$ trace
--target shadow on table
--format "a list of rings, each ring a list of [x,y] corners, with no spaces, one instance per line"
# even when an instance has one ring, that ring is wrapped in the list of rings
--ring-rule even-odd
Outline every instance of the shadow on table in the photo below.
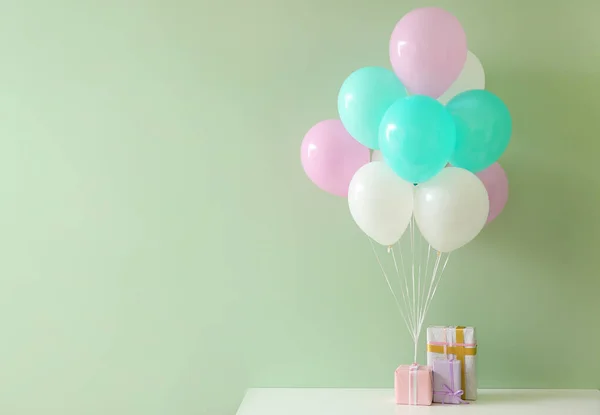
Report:
[[[510,405],[528,403],[532,403],[547,402],[553,400],[553,398],[560,399],[560,390],[556,389],[556,395],[554,395],[552,390],[541,390],[524,389],[520,390],[514,390],[514,393],[486,393],[485,391],[481,391],[476,402],[477,405],[492,405],[496,406],[504,404]]]

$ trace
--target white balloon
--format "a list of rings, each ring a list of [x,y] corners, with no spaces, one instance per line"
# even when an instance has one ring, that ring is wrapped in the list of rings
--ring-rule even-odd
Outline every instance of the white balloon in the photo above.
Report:
[[[485,89],[485,75],[483,67],[477,56],[468,50],[466,62],[460,75],[444,94],[438,98],[438,101],[445,105],[455,96],[467,90],[480,89]]]
[[[489,200],[485,186],[476,175],[464,169],[455,167],[447,167],[432,179],[417,186],[415,193],[414,209],[415,219],[423,236],[435,250],[442,252],[449,252],[461,247],[469,242],[478,235],[485,225],[489,211]]]
[[[381,161],[375,161],[361,167],[354,175],[349,185],[348,200],[351,215],[361,230],[377,242],[386,246],[392,245],[398,241],[408,227],[413,211],[413,200],[414,188],[413,184],[405,181],[395,174],[391,168]]]
[[[380,150],[372,150],[371,157],[371,161],[384,161],[383,155]]]

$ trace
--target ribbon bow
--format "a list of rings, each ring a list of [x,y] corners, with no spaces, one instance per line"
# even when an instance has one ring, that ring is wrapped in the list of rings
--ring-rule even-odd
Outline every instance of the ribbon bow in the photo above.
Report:
[[[453,397],[457,398],[459,404],[468,404],[470,403],[460,398],[464,393],[465,392],[461,389],[457,390],[458,391],[453,391],[451,387],[444,383],[443,387],[447,390],[445,391],[435,391],[434,394],[440,395],[444,395],[444,398],[442,404],[445,404],[446,400],[446,398],[450,396],[455,396]]]

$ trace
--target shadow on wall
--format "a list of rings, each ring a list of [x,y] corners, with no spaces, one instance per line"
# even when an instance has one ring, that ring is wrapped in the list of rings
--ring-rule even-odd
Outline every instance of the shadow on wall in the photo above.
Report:
[[[509,276],[512,287],[503,289],[515,297],[507,299],[505,314],[494,318],[498,324],[494,328],[508,342],[486,345],[489,355],[501,356],[506,363],[497,374],[500,379],[512,373],[523,373],[523,379],[515,380],[515,387],[591,387],[581,383],[581,371],[565,357],[581,354],[589,355],[589,370],[597,372],[600,368],[600,357],[589,353],[589,345],[600,340],[600,336],[584,328],[584,322],[590,323],[590,315],[600,315],[600,303],[596,300],[600,288],[599,265],[597,249],[600,245],[600,180],[598,155],[600,151],[600,103],[595,96],[597,76],[590,74],[500,72],[489,74],[489,89],[500,96],[510,109],[514,123],[514,135],[507,151],[500,161],[508,174],[510,194],[508,203],[499,221],[489,227],[499,227],[497,231],[483,234],[481,249],[495,249],[497,258],[508,258],[520,262],[519,277]],[[527,301],[541,313],[515,315],[516,311],[511,309],[510,301]],[[516,318],[510,327],[500,321],[508,315]],[[501,386],[493,379],[487,379],[489,386]],[[493,281],[488,285],[499,287],[506,283]],[[528,339],[526,347],[518,341],[521,336]],[[570,341],[550,342],[553,336]],[[556,332],[568,326],[568,335]],[[506,89],[495,88],[499,85],[512,85]],[[557,379],[556,371],[563,375]],[[540,334],[531,335],[534,329]]]
[[[599,204],[600,180],[592,175],[574,171],[563,174],[560,168],[550,162],[537,163],[533,161],[525,164],[517,163],[513,160],[504,164],[509,172],[510,197],[506,211],[511,217],[503,221],[502,225],[505,230],[497,236],[511,241],[496,241],[500,247],[510,248],[510,251],[499,255],[518,255],[524,262],[543,263],[556,269],[562,269],[573,274],[575,269],[587,263],[595,262],[595,254],[599,241],[600,223]]]
[[[489,84],[488,88],[502,97],[510,109],[514,124],[514,135],[506,154],[501,161],[509,177],[510,195],[506,211],[511,219],[503,220],[503,226],[509,226],[512,232],[502,232],[503,236],[511,238],[511,244],[526,259],[568,269],[573,273],[572,269],[594,261],[595,248],[600,240],[600,203],[600,159],[596,156],[600,151],[600,101],[596,100],[594,86],[597,82],[597,75],[565,73],[519,73],[502,72],[488,75],[494,82]],[[522,85],[523,88],[507,88],[496,91],[495,85]]]

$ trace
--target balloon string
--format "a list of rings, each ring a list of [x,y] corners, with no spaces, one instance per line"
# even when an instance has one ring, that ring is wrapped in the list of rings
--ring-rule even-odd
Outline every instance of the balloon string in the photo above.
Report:
[[[391,252],[396,272],[400,281],[400,289],[402,296],[404,305],[406,310],[410,311],[409,304],[407,297],[408,292],[406,295],[403,289],[402,291],[402,279],[399,271],[397,262],[393,248],[389,251]],[[416,330],[416,326],[413,326],[411,323],[411,326],[409,330],[412,330],[413,334],[413,338],[414,338],[414,334]],[[406,279],[406,278],[405,274],[403,269],[404,279]],[[410,314],[409,316],[409,322],[410,320]]]
[[[392,245],[388,247],[388,253],[391,253],[395,270],[398,277],[400,292],[402,296],[402,302],[394,290],[389,277],[375,248],[373,241],[369,238],[372,250],[401,316],[414,344],[414,351],[413,358],[416,363],[418,356],[418,344],[423,325],[449,260],[450,254],[442,261],[443,253],[436,251],[436,257],[428,284],[421,278],[428,278],[428,271],[432,248],[428,243],[426,263],[424,275],[422,271],[422,252],[418,253],[419,265],[415,268],[415,252],[416,244],[414,240],[416,228],[414,218],[411,218],[410,227],[411,249],[411,283],[409,288],[408,277],[405,267],[400,241],[397,244],[401,262],[402,274]],[[423,241],[419,240],[419,249]]]
[[[450,257],[450,253],[448,253],[443,266],[441,270],[440,274],[436,282],[430,299],[428,304],[426,306],[423,317],[422,321],[420,322],[420,326],[422,326],[422,324],[432,302],[443,275],[445,269]]]
[[[420,232],[418,234],[418,265],[419,263],[418,270],[418,275],[417,304],[417,321],[420,321],[420,315],[421,303],[420,299],[421,285],[421,281],[422,273],[421,275],[422,265],[422,236]],[[415,231],[418,229],[415,227]],[[417,338],[418,340],[418,335]]]
[[[415,265],[414,232],[414,216],[411,216],[410,228],[411,244],[411,251],[412,261],[411,265],[412,285],[412,305],[413,315],[415,320],[414,323],[414,327],[417,327],[416,313],[415,292],[415,268],[414,263]],[[416,362],[416,354],[417,348],[415,344],[415,357],[414,361]]]
[[[422,320],[424,320],[423,315],[425,314],[425,310],[427,306],[427,304],[430,298],[434,283],[436,274],[437,274],[438,269],[441,257],[441,253],[437,252],[435,263],[432,272],[432,274],[430,279],[429,288],[427,296],[425,300],[425,307],[422,314]]]
[[[404,279],[404,285],[407,299],[406,308],[408,311],[408,318],[411,319],[412,315],[412,311],[409,305],[410,303],[409,299],[410,299],[408,284],[408,280],[405,269],[405,263],[403,257],[400,241],[398,241],[397,245],[400,256],[402,268],[402,272]],[[416,328],[416,325],[413,326]],[[401,288],[402,290],[402,286],[401,284]]]
[[[370,237],[369,240],[374,254],[380,267],[385,279],[388,286],[396,303],[398,309],[406,325],[406,326],[410,333],[414,343],[414,336],[410,326],[402,309],[399,302],[397,297],[392,287],[386,272],[376,251],[373,243]]]
[[[422,286],[422,290],[419,294],[420,303],[419,312],[419,321],[421,320],[424,309],[425,301],[426,284],[427,285],[424,280]],[[426,279],[428,276],[428,268],[430,260],[431,249],[431,245],[428,244],[425,270],[423,276]]]

